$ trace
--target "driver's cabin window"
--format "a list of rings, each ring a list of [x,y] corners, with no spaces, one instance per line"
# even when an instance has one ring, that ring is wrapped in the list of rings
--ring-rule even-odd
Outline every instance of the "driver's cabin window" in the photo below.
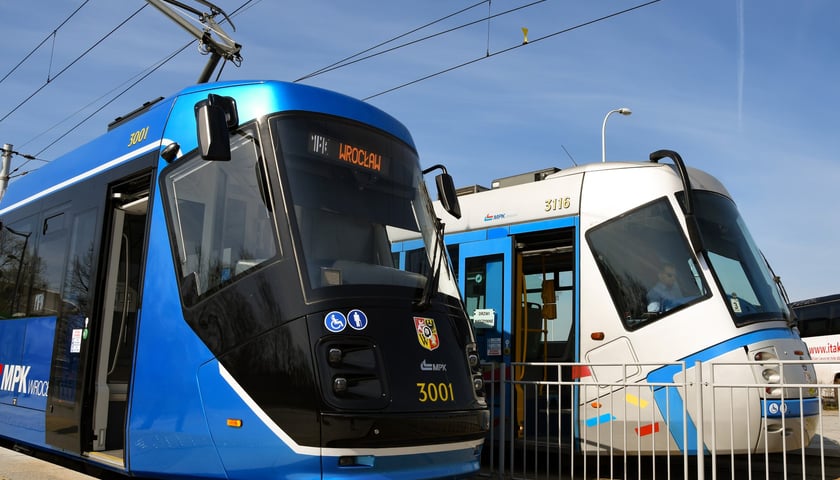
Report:
[[[708,290],[699,268],[675,214],[666,198],[662,198],[606,222],[590,230],[586,236],[591,249],[618,313],[626,328],[633,330],[678,310],[695,301],[708,295]]]

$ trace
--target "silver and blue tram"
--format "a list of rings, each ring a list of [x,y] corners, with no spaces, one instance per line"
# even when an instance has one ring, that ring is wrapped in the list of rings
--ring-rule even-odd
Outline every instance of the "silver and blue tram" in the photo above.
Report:
[[[411,136],[402,123],[370,105],[333,92],[279,81],[198,84],[116,120],[102,136],[10,184],[0,203],[0,440],[8,446],[70,458],[93,471],[157,478],[457,478],[475,473],[488,422],[474,335],[441,243],[442,239]],[[391,238],[399,232],[420,235],[428,253],[426,275],[401,269],[392,252]],[[450,177],[438,176],[443,198],[452,198]]]
[[[461,218],[447,221],[446,239],[468,312],[475,325],[479,354],[494,384],[491,402],[497,441],[519,441],[542,447],[558,440],[580,451],[630,454],[762,453],[804,448],[816,432],[820,409],[814,370],[806,347],[797,332],[781,288],[751,236],[729,192],[714,176],[686,166],[675,151],[654,151],[649,162],[608,162],[530,172],[494,180],[491,188],[476,186],[460,189]],[[394,247],[406,264],[423,257],[424,245],[410,237]]]

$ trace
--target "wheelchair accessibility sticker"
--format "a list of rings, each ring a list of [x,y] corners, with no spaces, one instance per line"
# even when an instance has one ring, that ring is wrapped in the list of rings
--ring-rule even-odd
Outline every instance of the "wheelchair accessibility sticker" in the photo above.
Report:
[[[347,318],[341,312],[335,311],[331,311],[326,315],[324,320],[325,326],[330,332],[337,333],[343,331],[347,325]]]
[[[365,313],[359,309],[353,309],[346,316],[342,313],[337,311],[331,311],[325,316],[324,323],[327,330],[334,333],[338,333],[344,330],[348,326],[353,329],[359,331],[363,330],[367,327],[368,319]]]

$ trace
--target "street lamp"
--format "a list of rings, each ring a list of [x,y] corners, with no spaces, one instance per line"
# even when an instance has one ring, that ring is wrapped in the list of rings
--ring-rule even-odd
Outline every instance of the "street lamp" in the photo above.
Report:
[[[623,107],[624,108],[614,109],[607,113],[604,119],[602,126],[602,163],[606,162],[605,147],[605,131],[607,120],[611,114],[616,113],[627,116],[632,114],[632,112],[629,108]]]

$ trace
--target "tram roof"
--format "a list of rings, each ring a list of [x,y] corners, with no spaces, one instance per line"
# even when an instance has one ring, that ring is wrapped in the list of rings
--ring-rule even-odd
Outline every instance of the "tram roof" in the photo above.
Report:
[[[649,168],[668,168],[675,169],[674,165],[667,163],[659,163],[647,161],[610,161],[577,165],[572,167],[563,169],[549,168],[538,171],[541,172],[552,172],[539,179],[535,178],[529,182],[524,182],[486,189],[487,188],[473,189],[474,194],[489,190],[495,190],[512,187],[524,183],[532,183],[536,181],[545,181],[557,178],[561,178],[588,173],[626,169]],[[731,197],[727,189],[718,179],[704,171],[694,167],[686,166],[693,188],[703,190],[715,191]],[[503,179],[494,179],[491,184],[499,184],[504,185]]]
[[[211,83],[189,86],[169,97],[155,101],[112,122],[109,130],[89,142],[61,155],[35,170],[10,182],[0,204],[0,215],[52,192],[60,190],[88,176],[96,174],[160,148],[164,129],[176,100],[180,97],[191,96],[206,92],[260,85],[266,88],[254,89],[254,96],[243,92],[243,98],[238,98],[239,116],[243,123],[275,111],[306,111],[346,117],[374,126],[390,133],[415,149],[413,140],[406,127],[392,116],[371,105],[340,93],[306,85],[277,81],[243,80]],[[129,146],[132,134],[146,128],[148,141]]]

